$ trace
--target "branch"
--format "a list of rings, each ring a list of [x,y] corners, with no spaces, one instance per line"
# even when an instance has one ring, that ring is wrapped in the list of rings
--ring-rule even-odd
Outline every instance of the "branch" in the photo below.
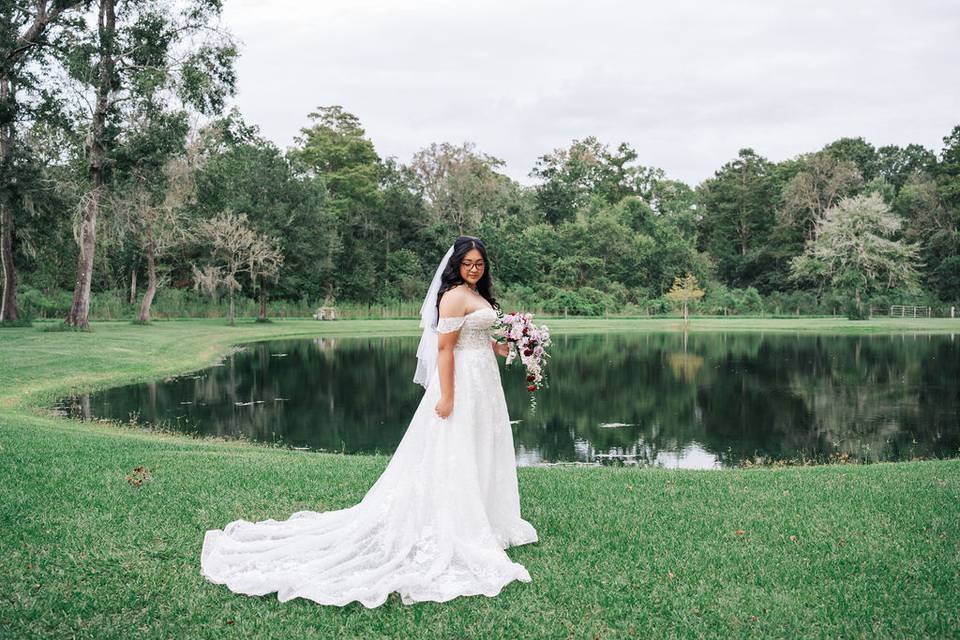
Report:
[[[78,1],[69,3],[59,6],[55,5],[48,11],[46,0],[37,3],[37,14],[33,22],[22,35],[18,36],[13,47],[6,55],[7,61],[11,63],[17,62],[23,55],[27,51],[38,44],[39,39],[51,24],[64,10],[69,9],[82,3]]]

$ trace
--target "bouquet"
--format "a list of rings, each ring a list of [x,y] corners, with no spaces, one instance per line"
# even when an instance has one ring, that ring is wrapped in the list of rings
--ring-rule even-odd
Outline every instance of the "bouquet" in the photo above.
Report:
[[[546,325],[537,326],[533,322],[531,313],[510,312],[512,313],[498,315],[498,319],[493,328],[493,335],[498,343],[506,343],[509,348],[505,363],[510,366],[518,357],[526,368],[527,389],[530,393],[531,409],[535,411],[536,403],[534,392],[547,385],[544,376],[544,367],[549,356],[545,349],[551,345],[549,330]]]

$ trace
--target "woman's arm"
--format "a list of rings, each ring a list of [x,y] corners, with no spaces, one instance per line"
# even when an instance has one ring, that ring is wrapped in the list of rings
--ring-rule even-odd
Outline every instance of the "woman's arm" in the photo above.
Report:
[[[439,417],[446,418],[452,412],[454,393],[454,358],[453,349],[459,335],[459,330],[438,334],[438,350],[437,365],[441,392],[441,396],[435,408]]]
[[[454,393],[454,356],[453,349],[458,339],[460,330],[459,329],[438,334],[438,348],[437,367],[441,392],[441,396],[435,407],[436,414],[442,418],[447,418],[453,409]],[[465,308],[465,299],[457,293],[459,292],[447,291],[441,300],[439,314],[441,318],[463,316]]]

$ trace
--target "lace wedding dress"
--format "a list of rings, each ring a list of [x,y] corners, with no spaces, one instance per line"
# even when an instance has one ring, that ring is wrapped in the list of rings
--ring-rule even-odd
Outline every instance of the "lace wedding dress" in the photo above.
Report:
[[[233,521],[220,530],[206,531],[201,554],[201,572],[207,579],[242,594],[263,595],[276,592],[280,602],[301,597],[323,604],[342,606],[356,600],[369,609],[383,604],[391,592],[398,591],[404,604],[426,601],[442,602],[464,595],[496,596],[512,580],[531,581],[528,571],[505,554],[505,548],[538,541],[533,525],[521,518],[513,441],[496,355],[491,347],[489,330],[497,313],[489,306],[456,318],[439,318],[438,332],[461,331],[454,349],[454,403],[452,413],[444,420],[433,411],[441,392],[436,368],[404,436],[382,475],[356,506],[328,512],[299,511],[286,520]]]

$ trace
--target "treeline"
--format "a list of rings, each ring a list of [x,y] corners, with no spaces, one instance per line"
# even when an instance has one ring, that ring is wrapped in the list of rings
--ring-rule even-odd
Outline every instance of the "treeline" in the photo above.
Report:
[[[677,277],[693,274],[707,294],[693,306],[700,313],[863,313],[870,304],[958,304],[960,295],[960,125],[947,134],[939,151],[917,145],[876,147],[861,138],[843,138],[812,152],[776,163],[747,148],[695,188],[639,162],[639,154],[628,142],[613,146],[590,136],[541,155],[530,172],[534,186],[523,186],[502,173],[504,162],[467,143],[433,143],[406,161],[381,157],[356,116],[338,105],[311,112],[292,147],[281,151],[235,111],[218,116],[233,89],[235,46],[213,27],[219,3],[101,2],[92,4],[16,2],[4,39],[2,131],[3,320],[25,315],[63,315],[72,326],[83,326],[98,305],[147,320],[155,297],[161,310],[168,294],[180,312],[200,314],[223,297],[267,316],[271,309],[308,309],[323,304],[414,309],[440,257],[457,234],[480,235],[488,245],[497,295],[512,304],[566,314],[661,313],[672,309],[666,294]]]

